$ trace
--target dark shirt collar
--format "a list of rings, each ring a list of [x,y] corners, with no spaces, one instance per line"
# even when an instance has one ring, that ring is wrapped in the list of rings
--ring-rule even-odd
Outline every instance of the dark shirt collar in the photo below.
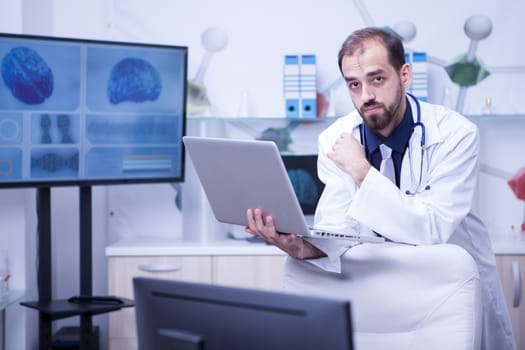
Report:
[[[384,139],[370,131],[363,122],[364,133],[366,144],[365,146],[368,157],[378,148],[380,144],[384,143],[399,154],[403,154],[408,144],[409,139],[413,131],[413,117],[408,98],[406,98],[406,108],[403,119],[400,124],[388,138]]]

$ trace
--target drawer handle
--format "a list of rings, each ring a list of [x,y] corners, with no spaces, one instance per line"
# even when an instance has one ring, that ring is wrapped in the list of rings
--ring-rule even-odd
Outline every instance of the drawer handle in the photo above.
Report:
[[[521,301],[521,293],[522,295],[521,286],[520,266],[518,261],[514,261],[512,264],[513,281],[514,287],[513,307],[516,308],[520,307]]]
[[[173,272],[178,271],[182,269],[182,264],[138,264],[138,269],[145,272]]]

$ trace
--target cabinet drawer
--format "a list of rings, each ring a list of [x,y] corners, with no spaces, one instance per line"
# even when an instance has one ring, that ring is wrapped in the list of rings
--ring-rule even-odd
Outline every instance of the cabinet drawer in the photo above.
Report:
[[[108,288],[110,292],[122,297],[133,298],[132,281],[133,277],[141,276],[150,277],[182,280],[207,283],[211,283],[211,257],[207,256],[201,256],[197,257],[189,256],[160,256],[158,257],[110,257],[108,260]]]
[[[109,341],[109,349],[112,350],[137,350],[138,348],[137,339],[135,338],[110,338]]]
[[[267,256],[200,256],[196,257],[182,256],[158,257],[108,257],[108,287],[110,295],[116,295],[133,299],[132,278],[138,276],[146,276],[206,283],[266,290],[280,290],[286,255],[269,255]],[[110,350],[136,350],[137,348],[134,307],[109,313],[109,338]]]
[[[133,277],[141,276],[150,277],[172,279],[196,282],[211,283],[211,257],[207,256],[199,257],[185,256],[183,257],[110,257],[108,260],[108,290],[110,295],[116,295],[122,297],[133,299],[133,290],[132,281]],[[111,339],[120,344],[129,342],[136,343],[135,313],[134,308],[126,308],[119,311],[113,312],[109,314],[109,331]]]
[[[250,288],[265,290],[280,290],[282,277],[286,256],[282,255],[275,256],[213,256],[213,284]]]

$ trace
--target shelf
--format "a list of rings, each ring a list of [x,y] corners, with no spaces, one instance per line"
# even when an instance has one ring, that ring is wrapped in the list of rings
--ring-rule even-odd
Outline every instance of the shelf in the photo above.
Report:
[[[213,116],[192,116],[190,115],[186,117],[190,121],[207,121],[205,122],[214,121],[224,121],[228,122],[241,121],[253,121],[270,122],[281,121],[304,122],[306,123],[311,122],[315,122],[334,121],[339,117],[331,117],[309,118],[296,118],[274,117],[247,117]]]
[[[84,314],[93,315],[115,311],[128,307],[133,307],[134,303],[133,300],[123,298],[119,298],[123,303],[108,303],[86,302],[70,302],[69,299],[58,300],[54,300],[47,302],[40,301],[22,302],[22,305],[39,311],[50,316],[52,320],[56,320],[60,319]]]
[[[492,235],[490,236],[494,253],[497,255],[525,255],[525,233],[519,233],[511,236],[510,234],[506,235],[502,234],[498,235]]]
[[[188,116],[188,121],[222,122],[220,121],[229,122],[241,122],[245,121],[254,122],[283,122],[285,121],[307,123],[315,123],[332,122],[343,116],[335,116],[315,118],[308,119],[304,118],[267,117],[240,117],[218,116],[214,117],[210,116],[206,116],[202,117],[198,116]],[[470,119],[521,119],[525,120],[525,114],[473,114],[464,116]]]
[[[0,310],[3,310],[14,304],[25,296],[25,292],[21,290],[10,290],[7,296],[3,298],[0,298]]]
[[[226,117],[201,117],[189,116],[186,125],[186,134],[196,136],[241,139],[252,139],[274,141],[277,145],[282,153],[307,154],[313,154],[317,152],[317,146],[315,142],[320,133],[338,118],[332,117],[313,118],[309,119],[301,118],[242,117],[244,118]]]
[[[521,114],[488,114],[484,115],[466,115],[466,117],[474,121],[475,120],[525,120],[525,115]]]

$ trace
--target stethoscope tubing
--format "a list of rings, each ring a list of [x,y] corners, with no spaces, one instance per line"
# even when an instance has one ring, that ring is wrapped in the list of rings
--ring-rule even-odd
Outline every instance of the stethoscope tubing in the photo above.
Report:
[[[416,120],[412,126],[413,131],[416,127],[420,127],[421,131],[421,142],[420,140],[421,154],[419,186],[420,184],[421,186],[423,167],[424,151],[426,139],[426,131],[425,126],[421,120],[421,107],[419,102],[417,98],[409,92],[405,93],[414,101],[416,108]],[[364,128],[362,124],[359,128],[360,129],[361,143],[366,149],[366,138]],[[408,195],[414,195],[419,191],[413,191],[407,190],[404,192]],[[430,185],[426,185],[422,191],[426,191],[430,189]],[[413,173],[412,165],[410,161],[411,167],[411,172]]]

